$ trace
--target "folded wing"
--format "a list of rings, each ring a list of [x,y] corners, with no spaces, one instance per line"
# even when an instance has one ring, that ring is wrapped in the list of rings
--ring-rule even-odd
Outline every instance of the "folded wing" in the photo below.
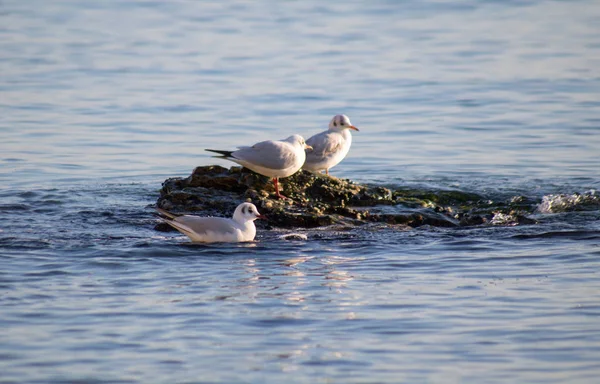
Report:
[[[236,229],[234,226],[233,221],[229,219],[214,217],[200,217],[187,215],[177,217],[167,223],[172,225],[177,229],[185,230],[185,234],[191,232],[200,235],[205,235],[210,232],[217,233],[224,235],[229,234],[234,234]]]
[[[313,151],[308,153],[307,154],[307,159],[315,158],[314,159],[327,157],[339,151],[343,147],[344,141],[343,137],[339,133],[326,131],[319,134],[313,136],[307,140],[307,144],[313,147]]]
[[[250,147],[240,147],[240,149],[232,153],[232,157],[242,161],[248,162],[265,168],[274,169],[287,169],[295,164],[294,148],[291,144],[279,141],[262,141]]]

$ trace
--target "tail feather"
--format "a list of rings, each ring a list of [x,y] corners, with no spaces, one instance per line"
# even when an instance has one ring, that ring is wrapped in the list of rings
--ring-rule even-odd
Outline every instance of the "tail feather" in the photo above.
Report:
[[[165,224],[166,223],[181,233],[187,236],[188,236],[193,242],[195,237],[197,237],[196,233],[191,229],[187,226],[183,224],[173,220],[165,220]]]
[[[172,213],[163,209],[157,207],[155,208],[158,213],[163,216],[170,220],[171,220],[177,217],[178,215]]]
[[[193,240],[195,235],[194,231],[184,224],[173,220],[182,215],[178,215],[157,207],[155,208],[161,216],[162,221],[186,236]]]
[[[232,155],[233,151],[216,150],[210,149],[206,149],[204,150],[216,153],[217,153],[222,156],[215,156],[217,157],[228,158],[232,157]]]

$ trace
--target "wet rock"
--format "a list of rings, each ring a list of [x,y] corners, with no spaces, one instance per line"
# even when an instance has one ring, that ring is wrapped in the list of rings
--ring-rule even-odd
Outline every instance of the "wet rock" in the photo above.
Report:
[[[419,227],[425,225],[440,227],[471,226],[491,223],[511,225],[533,222],[527,216],[526,206],[536,205],[522,197],[516,197],[505,203],[497,203],[477,194],[458,191],[429,191],[402,188],[394,190],[387,187],[363,185],[351,181],[324,175],[301,171],[290,177],[281,180],[282,193],[290,198],[281,200],[274,197],[274,187],[270,179],[241,167],[224,168],[219,166],[199,166],[186,178],[171,178],[163,182],[157,206],[175,212],[196,213],[206,216],[222,216],[229,217],[237,205],[245,201],[253,202],[268,219],[267,223],[257,221],[258,228],[312,228],[333,226],[352,227],[375,223],[381,223],[393,226]]]
[[[456,217],[459,221],[459,225],[462,226],[473,226],[480,225],[484,224],[488,222],[487,218],[481,215],[476,214],[472,214],[468,212],[456,215]]]

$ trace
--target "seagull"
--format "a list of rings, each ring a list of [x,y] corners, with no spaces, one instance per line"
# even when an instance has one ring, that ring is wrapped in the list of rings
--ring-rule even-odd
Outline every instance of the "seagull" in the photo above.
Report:
[[[254,224],[254,220],[265,217],[259,213],[255,205],[247,202],[237,206],[232,219],[219,217],[203,217],[191,215],[177,215],[157,207],[157,211],[162,215],[165,222],[183,234],[187,236],[194,242],[202,242],[206,243],[215,242],[240,242],[253,241],[256,234],[256,228]]]
[[[359,131],[359,129],[352,125],[349,119],[346,115],[335,115],[330,122],[328,130],[319,133],[309,138],[306,143],[312,147],[314,151],[307,153],[305,163],[303,169],[317,173],[323,170],[329,175],[329,169],[342,161],[349,151],[352,140],[351,130]]]
[[[217,153],[221,155],[216,157],[227,159],[235,162],[255,172],[265,176],[273,178],[277,198],[286,198],[279,191],[278,178],[284,178],[292,175],[301,169],[306,159],[306,155],[305,150],[312,150],[312,147],[306,144],[302,136],[295,134],[283,140],[275,141],[270,140],[257,143],[252,146],[243,146],[235,151],[229,151],[206,149],[208,151]]]

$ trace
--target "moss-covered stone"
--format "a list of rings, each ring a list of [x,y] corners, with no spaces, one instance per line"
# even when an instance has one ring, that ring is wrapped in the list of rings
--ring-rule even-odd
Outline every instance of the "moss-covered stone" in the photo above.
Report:
[[[487,224],[497,224],[504,220],[511,225],[515,223],[523,224],[535,222],[525,216],[531,211],[533,203],[522,197],[515,197],[511,201],[496,203],[486,199],[481,195],[459,191],[429,191],[401,188],[394,190],[380,186],[361,185],[351,181],[324,175],[301,171],[290,177],[281,180],[282,193],[289,199],[277,199],[274,194],[274,187],[270,179],[240,167],[225,168],[213,165],[197,167],[187,178],[171,178],[163,182],[157,205],[161,208],[177,212],[200,212],[204,215],[215,216],[230,216],[238,204],[245,201],[252,201],[268,219],[268,226],[284,228],[314,228],[334,225],[357,226],[369,223],[382,223],[415,227],[426,225],[440,227],[469,226]]]

